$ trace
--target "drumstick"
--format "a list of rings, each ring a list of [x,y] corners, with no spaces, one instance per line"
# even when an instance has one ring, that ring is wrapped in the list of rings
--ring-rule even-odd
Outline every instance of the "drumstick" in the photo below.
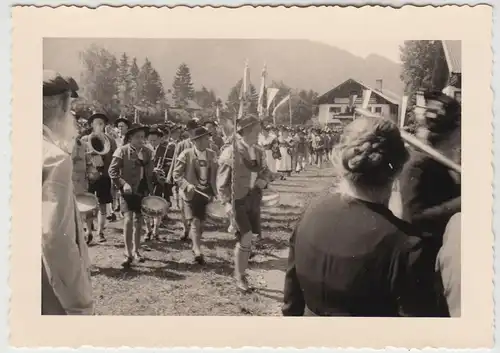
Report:
[[[195,192],[199,193],[200,194],[208,199],[210,199],[210,196],[206,194],[195,188]]]

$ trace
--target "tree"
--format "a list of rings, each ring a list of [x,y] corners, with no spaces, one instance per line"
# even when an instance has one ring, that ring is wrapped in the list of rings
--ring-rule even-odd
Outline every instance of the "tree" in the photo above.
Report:
[[[115,56],[105,49],[94,45],[93,45],[80,53],[80,59],[83,65],[83,71],[81,79],[84,89],[86,98],[100,109],[107,110],[112,108],[116,103],[118,96],[117,82],[119,65]]]
[[[137,82],[137,95],[139,99],[139,103],[143,105],[153,105],[155,106],[159,104],[164,100],[165,96],[161,79],[157,71],[153,68],[151,63],[147,57],[144,63],[141,67],[138,77]]]
[[[194,90],[189,67],[183,62],[179,67],[174,78],[173,87],[173,98],[177,105],[181,107],[187,106],[188,100],[194,100]]]
[[[137,63],[137,59],[134,57],[130,66],[129,72],[131,81],[131,103],[136,104],[139,100],[137,89],[137,82],[139,77],[139,73],[140,71]]]
[[[420,89],[433,89],[442,90],[445,86],[448,74],[444,52],[441,41],[417,40],[419,41],[405,41],[403,46],[400,47],[400,57],[403,64],[400,77],[405,84],[405,93],[413,96],[416,91]]]
[[[126,53],[124,52],[121,57],[118,66],[118,75],[117,80],[118,96],[121,106],[121,110],[122,114],[126,114],[127,110],[127,107],[133,104],[132,97],[132,86],[133,82],[131,73],[129,65],[129,59]]]
[[[216,101],[217,99],[214,91],[212,90],[209,91],[205,86],[202,86],[201,90],[196,90],[194,93],[194,101],[203,108],[211,108],[215,107]]]

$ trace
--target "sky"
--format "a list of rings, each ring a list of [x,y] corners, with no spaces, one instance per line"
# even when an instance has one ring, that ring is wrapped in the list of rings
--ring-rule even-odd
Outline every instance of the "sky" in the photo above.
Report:
[[[353,54],[364,58],[371,54],[377,54],[385,57],[398,63],[402,63],[399,56],[399,46],[405,42],[402,40],[388,40],[366,41],[361,42],[359,41],[340,42],[336,40],[335,41],[331,40],[323,39],[321,40],[317,40],[327,44],[332,45],[350,52]]]

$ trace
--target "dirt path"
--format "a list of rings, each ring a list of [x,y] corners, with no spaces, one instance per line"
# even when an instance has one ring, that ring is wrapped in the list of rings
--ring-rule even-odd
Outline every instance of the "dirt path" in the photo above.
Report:
[[[102,245],[94,245],[89,249],[93,266],[93,275],[94,295],[96,299],[96,313],[102,315],[280,315],[284,274],[288,252],[288,241],[291,230],[309,199],[329,187],[333,182],[331,170],[326,168],[321,170],[312,169],[279,182],[273,183],[273,189],[280,193],[280,206],[262,211],[263,240],[259,243],[249,271],[251,282],[257,289],[254,293],[242,295],[234,288],[232,280],[232,259],[234,240],[232,235],[225,233],[225,227],[210,225],[203,238],[203,247],[207,264],[203,266],[192,263],[193,259],[189,244],[178,240],[181,233],[180,213],[174,211],[170,214],[172,221],[167,229],[160,229],[160,235],[166,240],[148,243],[150,250],[144,252],[146,262],[126,271],[121,268],[120,264],[123,259],[123,244],[120,221],[110,224],[106,232],[107,242]]]

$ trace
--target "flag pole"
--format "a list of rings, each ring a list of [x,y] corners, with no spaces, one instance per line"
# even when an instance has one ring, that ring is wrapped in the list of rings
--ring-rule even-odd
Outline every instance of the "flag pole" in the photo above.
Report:
[[[292,126],[292,114],[291,99],[291,92],[290,94],[290,98],[288,99],[289,107],[289,125]]]

